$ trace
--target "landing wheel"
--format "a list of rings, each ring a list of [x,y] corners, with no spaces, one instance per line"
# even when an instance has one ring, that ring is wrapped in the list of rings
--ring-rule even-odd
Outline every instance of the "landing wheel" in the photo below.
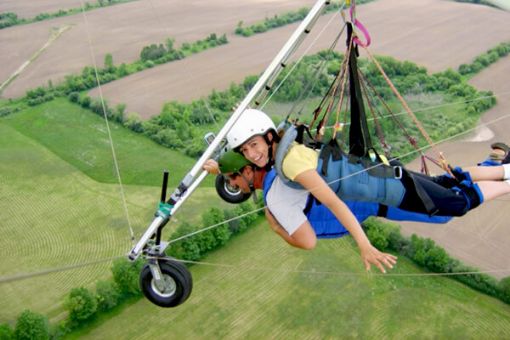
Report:
[[[216,190],[219,196],[224,200],[229,203],[238,204],[248,200],[252,193],[244,193],[238,188],[233,187],[229,185],[229,184],[222,175],[217,175],[215,183]]]
[[[175,307],[186,301],[192,290],[192,278],[187,268],[182,263],[169,259],[159,260],[159,266],[162,276],[160,282],[154,278],[149,264],[144,266],[140,274],[140,284],[142,292],[146,298],[156,305],[163,307]]]

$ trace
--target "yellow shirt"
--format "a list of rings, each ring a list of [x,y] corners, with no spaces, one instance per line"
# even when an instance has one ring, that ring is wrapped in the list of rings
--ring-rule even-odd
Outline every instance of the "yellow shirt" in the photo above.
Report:
[[[291,146],[289,150],[282,163],[282,171],[285,176],[290,180],[294,180],[296,176],[305,171],[308,170],[317,168],[318,160],[318,150],[311,149],[302,144],[295,143]]]

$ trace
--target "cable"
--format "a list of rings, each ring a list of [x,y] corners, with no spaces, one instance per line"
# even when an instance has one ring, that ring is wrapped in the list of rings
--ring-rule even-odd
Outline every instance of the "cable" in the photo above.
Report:
[[[94,52],[92,47],[90,34],[87,17],[84,10],[83,0],[81,0],[82,12],[86,26],[87,36],[92,59],[93,61],[96,79],[104,114],[115,166],[117,173],[122,198],[132,240],[134,240],[134,235],[130,220],[125,196],[122,184],[120,173],[107,116],[104,100],[98,74],[97,65]],[[114,260],[124,256],[119,256],[110,258],[72,265],[54,268],[32,273],[27,273],[17,274],[12,276],[0,277],[0,283],[10,282],[25,279],[31,277],[78,268]],[[214,228],[229,222],[257,212],[265,208],[259,208],[245,214],[199,230],[170,241],[171,244],[183,239]],[[461,275],[487,273],[505,272],[510,270],[506,270],[476,272],[454,273],[438,273],[416,274],[378,274],[388,276],[404,276],[445,275]],[[474,130],[479,126],[486,126],[510,117],[510,113],[491,121],[484,123],[455,135],[436,142],[435,144],[450,140]],[[432,107],[428,107],[414,112],[418,112],[440,107],[473,101],[492,97],[492,95],[475,99]],[[419,151],[415,150],[404,155],[399,157],[409,156]],[[312,273],[331,273],[342,274],[339,272],[319,272],[315,271]],[[362,275],[366,274],[347,273],[343,274]],[[419,150],[425,150],[429,147],[425,146]],[[205,262],[195,262],[198,264],[208,264]],[[264,105],[269,101],[274,92],[267,100]],[[342,180],[350,176],[346,176],[337,180]],[[370,169],[365,169],[359,173],[367,171]],[[281,82],[275,91],[281,86]],[[306,271],[295,271],[306,273]],[[307,51],[312,47],[310,46]],[[404,112],[398,114],[404,114]],[[379,165],[370,168],[374,168]]]
[[[112,136],[106,111],[106,108],[102,91],[101,83],[100,83],[98,71],[95,54],[94,50],[93,50],[88,21],[85,9],[84,1],[80,0],[81,4],[82,12],[83,19],[84,19],[90,53],[94,68],[96,81],[97,83],[106,127],[108,134],[111,150],[117,177],[119,184],[119,188],[125,214],[130,234],[131,241],[134,246],[135,240],[134,233],[130,219],[128,207],[120,173],[120,171]]]
[[[28,273],[21,273],[9,276],[4,276],[0,277],[0,284],[23,280],[39,276],[47,275],[48,274],[61,272],[70,270],[89,266],[101,263],[110,262],[117,259],[121,258],[126,256],[117,256],[115,257],[105,258],[77,264],[68,265],[60,267],[45,269],[40,271]]]
[[[353,272],[329,271],[305,270],[300,270],[276,269],[267,267],[245,266],[241,266],[229,264],[187,260],[177,259],[173,259],[179,262],[193,264],[229,268],[241,268],[249,270],[280,273],[293,273],[315,275],[326,275],[349,276],[368,276],[366,275],[384,277],[412,277],[435,276],[450,276],[471,275],[490,274],[510,272],[510,268],[506,269],[479,271],[469,271],[463,272],[441,273],[437,272],[421,273],[391,273]]]
[[[285,82],[290,75],[292,73],[308,52],[314,45],[323,33],[325,30],[338,15],[343,8],[344,8],[345,2],[342,5],[342,6],[338,12],[333,16],[332,17],[319,33],[317,36],[303,53],[299,59],[295,62],[293,66],[274,90],[261,106],[261,111],[265,107],[270,100],[271,100],[275,93],[277,93],[280,88]]]

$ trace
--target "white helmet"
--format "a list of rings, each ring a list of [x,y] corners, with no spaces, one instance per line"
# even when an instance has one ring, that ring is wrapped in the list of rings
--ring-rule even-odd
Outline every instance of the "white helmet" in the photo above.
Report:
[[[258,135],[263,135],[272,130],[276,131],[275,125],[269,116],[260,110],[252,109],[247,109],[241,115],[227,135],[227,140],[230,148],[235,149],[239,147],[252,137]]]

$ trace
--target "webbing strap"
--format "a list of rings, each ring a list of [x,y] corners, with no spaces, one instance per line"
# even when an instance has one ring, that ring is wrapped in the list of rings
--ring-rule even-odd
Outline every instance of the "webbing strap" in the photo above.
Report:
[[[368,149],[373,149],[373,147],[368,128],[359,78],[358,74],[357,57],[357,48],[351,48],[349,60],[349,80],[351,105],[350,109],[351,113],[351,124],[349,134],[349,153],[361,157],[366,155]],[[352,24],[348,23],[347,28],[348,41],[349,43],[353,32]]]

